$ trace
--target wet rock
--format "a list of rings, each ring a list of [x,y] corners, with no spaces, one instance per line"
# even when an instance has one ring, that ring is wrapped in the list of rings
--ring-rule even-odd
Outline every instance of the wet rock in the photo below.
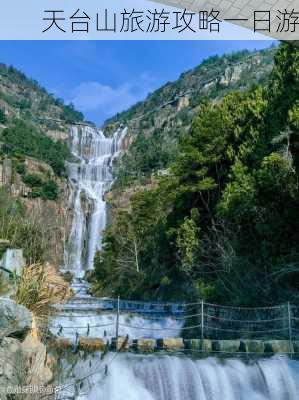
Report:
[[[55,339],[51,344],[52,347],[57,350],[60,351],[73,349],[73,344],[71,340],[66,338],[55,338]]]
[[[161,339],[158,339],[157,341],[157,345],[158,349],[163,350],[170,351],[176,351],[183,350],[184,348],[184,342],[182,338],[165,338]]]
[[[79,349],[91,352],[100,351],[104,351],[106,347],[106,344],[104,340],[99,338],[92,338],[84,337],[80,337],[79,340]]]
[[[293,347],[294,353],[299,353],[299,341],[293,341]]]
[[[151,353],[155,351],[156,345],[156,340],[154,339],[138,339],[136,342],[136,349],[138,352],[145,353]]]
[[[111,346],[113,350],[122,351],[128,351],[130,346],[129,345],[129,340],[128,336],[124,337],[118,337],[118,339],[114,338],[112,338],[112,341]]]
[[[264,343],[266,353],[293,353],[293,347],[291,342],[287,340],[269,340]]]
[[[0,299],[0,337],[5,336],[24,337],[32,327],[32,316],[29,310],[23,306],[18,304],[11,300],[6,298],[2,298],[4,299]]]
[[[185,341],[184,339],[185,347],[187,350],[200,351],[208,353],[212,351],[212,341],[208,339],[202,339],[204,340],[198,339],[186,339]]]
[[[231,353],[235,353],[240,351],[240,340],[217,340],[212,342],[212,350],[218,352]]]
[[[261,340],[241,340],[240,349],[241,351],[249,353],[263,353],[264,351],[264,342]]]

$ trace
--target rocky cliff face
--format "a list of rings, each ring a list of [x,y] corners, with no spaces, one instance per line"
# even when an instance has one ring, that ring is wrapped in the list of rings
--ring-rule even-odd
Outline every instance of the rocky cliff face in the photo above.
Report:
[[[123,125],[128,127],[128,133],[126,138],[124,155],[120,160],[117,167],[117,175],[113,191],[107,197],[114,209],[121,208],[124,203],[128,209],[132,193],[145,188],[154,182],[156,174],[160,175],[167,174],[167,168],[177,153],[177,143],[184,134],[188,134],[191,124],[201,105],[207,101],[218,102],[227,94],[236,90],[248,90],[253,84],[266,83],[273,66],[273,60],[276,49],[272,48],[261,51],[250,53],[246,51],[221,57],[216,56],[205,61],[197,67],[182,74],[177,81],[168,83],[128,110],[106,121],[105,128],[108,133]]]
[[[62,143],[67,143],[71,123],[81,123],[85,117],[71,106],[65,105],[62,100],[55,98],[50,94],[35,81],[27,78],[24,74],[11,67],[0,64],[0,188],[21,202],[25,207],[29,223],[36,221],[48,234],[46,259],[55,265],[61,264],[63,256],[63,249],[65,237],[68,233],[71,217],[71,212],[68,208],[68,202],[69,190],[63,169],[63,164],[68,155],[66,148]]]
[[[12,391],[23,388],[23,390],[30,385],[46,386],[49,385],[53,378],[53,359],[47,354],[47,350],[44,344],[30,334],[32,326],[32,317],[30,312],[25,308],[6,298],[0,298],[0,391],[1,399],[7,400],[15,397]],[[33,395],[29,393],[28,398],[39,399],[41,394]],[[27,398],[25,394],[20,398]]]
[[[35,221],[42,227],[47,237],[47,254],[45,254],[46,259],[52,264],[57,266],[61,264],[63,260],[63,253],[65,240],[69,232],[72,218],[72,211],[69,207],[68,199],[69,197],[69,187],[66,179],[55,176],[52,168],[46,163],[35,159],[31,157],[26,157],[25,162],[27,173],[40,177],[41,179],[50,178],[56,182],[59,189],[59,193],[56,200],[52,200],[32,197],[32,188],[25,184],[20,174],[13,168],[12,159],[6,158],[0,164],[0,187],[21,201],[25,206],[28,219]]]
[[[107,132],[112,132],[120,125],[128,125],[128,133],[127,140],[133,141],[132,137],[142,134],[146,136],[154,134],[158,129],[166,141],[167,145],[171,142],[176,141],[176,137],[188,129],[193,117],[202,101],[206,99],[217,101],[230,91],[248,89],[251,85],[261,83],[266,81],[273,67],[273,58],[276,50],[273,48],[252,53],[245,51],[221,57],[216,56],[208,59],[192,70],[185,72],[174,82],[170,82],[148,96],[146,100],[138,103],[129,109],[106,121],[105,128]]]

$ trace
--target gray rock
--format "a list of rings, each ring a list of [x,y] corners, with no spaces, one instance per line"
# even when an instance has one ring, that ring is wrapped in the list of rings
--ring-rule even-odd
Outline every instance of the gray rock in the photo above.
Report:
[[[264,342],[261,340],[253,340],[247,339],[249,340],[241,340],[241,348],[243,344],[243,350],[244,352],[253,353],[263,353],[264,351]]]
[[[156,345],[156,340],[154,339],[138,339],[136,342],[136,348],[138,352],[145,353],[152,353],[155,351]]]
[[[299,341],[293,341],[293,347],[294,353],[299,353]]]
[[[287,340],[270,340],[265,342],[265,352],[268,353],[282,353],[280,354],[289,353],[293,353],[293,345]]]
[[[185,341],[184,339],[185,347],[188,351],[189,350],[202,352],[209,353],[212,351],[212,341],[208,339],[202,339],[204,340],[198,339],[186,339]]]
[[[22,270],[26,263],[24,258],[23,255],[23,250],[21,249],[6,249],[5,253],[0,261],[0,266],[3,270],[4,272],[11,273],[15,273],[20,276],[22,272]]]
[[[46,386],[52,381],[53,377],[52,369],[54,369],[55,363],[56,361],[47,354],[45,345],[40,342],[28,334],[25,341],[21,342],[14,338],[6,337],[1,340],[0,345],[0,395],[1,400],[8,400],[16,397],[7,396],[3,393],[2,395],[1,389],[8,389],[14,387],[18,387],[32,385]],[[28,397],[26,396],[17,396],[16,399]],[[32,397],[35,399],[38,397]]]
[[[24,361],[22,353],[21,344],[17,339],[11,338],[5,338],[1,341],[0,346],[0,387],[5,388],[9,386],[16,386],[21,385],[24,381]],[[5,395],[2,399],[6,399]]]
[[[18,304],[11,300],[7,298],[0,298],[0,338],[6,336],[12,336],[19,337],[23,336],[31,329],[32,323],[32,316],[29,310],[23,306]]]
[[[240,340],[216,340],[212,342],[212,347],[213,351],[221,352],[226,353],[236,353],[240,351]]]

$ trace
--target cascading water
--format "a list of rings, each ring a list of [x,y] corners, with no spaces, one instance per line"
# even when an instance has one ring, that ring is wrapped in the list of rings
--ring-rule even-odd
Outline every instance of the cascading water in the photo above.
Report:
[[[70,200],[74,213],[70,234],[65,249],[65,264],[64,271],[70,271],[74,276],[72,287],[76,295],[66,305],[62,305],[62,309],[59,315],[54,315],[49,326],[53,334],[57,334],[59,327],[63,327],[63,336],[74,339],[77,334],[84,335],[88,331],[89,337],[96,337],[103,336],[104,330],[108,338],[115,335],[115,313],[100,313],[89,311],[93,298],[87,294],[88,284],[83,280],[86,271],[93,269],[93,262],[96,251],[101,249],[102,237],[106,224],[106,203],[104,197],[105,192],[110,189],[113,179],[113,163],[120,153],[127,129],[118,129],[111,138],[104,137],[103,132],[89,126],[72,126],[70,133],[69,145],[74,161],[67,163],[69,180],[71,189]],[[142,331],[149,335],[153,333],[152,329],[166,327],[177,328],[176,337],[179,333],[182,323],[177,323],[169,318],[164,321],[147,321],[140,317],[126,314],[120,318],[122,322],[130,321],[137,326],[148,326],[148,331]],[[136,330],[129,331],[135,338],[139,337]],[[120,330],[124,334],[129,332]]]
[[[71,271],[76,278],[83,278],[85,271],[93,269],[93,262],[96,251],[101,248],[102,235],[106,224],[106,203],[104,199],[104,194],[110,186],[112,182],[112,167],[113,161],[118,155],[120,151],[124,136],[126,135],[126,129],[118,129],[111,138],[106,138],[102,131],[96,129],[89,126],[75,126],[71,128],[70,139],[70,149],[75,161],[67,163],[68,169],[69,179],[71,186],[71,202],[73,205],[74,216],[70,234],[65,250],[65,269]]]
[[[81,388],[75,399],[100,400],[299,400],[299,367],[298,362],[279,357],[247,363],[234,359],[222,361],[215,358],[210,358],[202,360],[196,360],[185,357],[169,356],[129,356],[121,354],[117,358],[108,360],[109,369],[107,376],[103,371],[105,365],[99,363],[99,356],[96,355],[76,365],[73,372],[75,378],[92,374],[89,378],[82,381]],[[65,393],[60,393],[62,398]]]

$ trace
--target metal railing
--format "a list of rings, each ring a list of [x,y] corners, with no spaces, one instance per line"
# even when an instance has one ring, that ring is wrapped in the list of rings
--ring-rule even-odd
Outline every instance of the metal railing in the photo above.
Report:
[[[96,303],[100,311],[113,313],[112,320],[92,325],[88,323],[77,326],[56,326],[60,331],[74,329],[83,335],[85,330],[88,334],[92,328],[114,328],[115,338],[127,332],[138,331],[138,337],[150,337],[151,332],[162,337],[176,337],[181,336],[187,338],[216,339],[276,339],[299,340],[299,307],[289,303],[270,307],[258,307],[254,308],[222,306],[201,301],[196,303],[151,303],[109,298],[105,299],[97,299]],[[78,309],[74,314],[69,314],[68,311],[74,311],[75,305],[69,309],[62,306],[61,310],[66,312],[60,316],[81,316]],[[131,316],[136,315],[142,318],[144,325],[136,324],[132,318],[127,318],[128,314]],[[175,327],[164,324],[159,325],[159,322],[167,320],[178,323]],[[84,311],[82,318],[89,316]],[[125,320],[122,316],[126,316]]]

